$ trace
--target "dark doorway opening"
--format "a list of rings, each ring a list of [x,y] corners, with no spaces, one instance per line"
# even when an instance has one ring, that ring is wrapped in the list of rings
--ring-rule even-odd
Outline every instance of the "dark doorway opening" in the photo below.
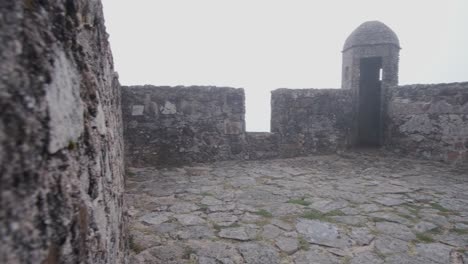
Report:
[[[376,147],[380,146],[381,136],[381,99],[382,57],[372,57],[370,58],[364,58],[360,60],[360,75],[358,121],[358,145],[364,147]]]

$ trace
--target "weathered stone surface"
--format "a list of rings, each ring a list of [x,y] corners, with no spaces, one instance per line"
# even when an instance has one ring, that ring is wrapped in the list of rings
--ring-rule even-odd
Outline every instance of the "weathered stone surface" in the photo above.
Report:
[[[141,221],[144,223],[154,225],[158,225],[165,222],[169,221],[170,218],[169,217],[173,215],[171,213],[161,212],[156,212],[154,213],[147,214],[141,217],[140,220]]]
[[[311,248],[311,249],[305,252],[304,251],[300,251],[293,255],[294,257],[294,263],[297,264],[309,264],[313,263],[328,264],[336,264],[341,263],[340,258],[334,255],[333,255],[322,249],[314,247]]]
[[[245,263],[242,257],[234,245],[217,241],[216,242],[206,241],[191,241],[190,246],[194,251],[197,256],[199,256],[199,263],[212,263],[219,264],[217,263],[228,264],[241,264]]]
[[[210,228],[206,226],[201,226],[194,225],[190,226],[187,226],[182,228],[175,231],[175,236],[180,239],[211,239],[215,237],[214,231]]]
[[[179,215],[176,215],[174,216],[182,225],[187,226],[204,224],[206,221],[202,218],[199,216],[195,214],[183,214]]]
[[[368,220],[364,217],[360,216],[333,216],[332,219],[337,222],[346,224],[351,225],[357,226],[365,224]]]
[[[409,228],[404,225],[395,223],[387,222],[377,222],[376,225],[377,230],[382,233],[392,237],[407,241],[410,241],[416,238],[415,236]]]
[[[328,213],[332,211],[340,209],[346,207],[346,206],[348,203],[344,201],[335,201],[325,200],[321,200],[310,204],[312,205],[308,206],[319,211],[323,213]]]
[[[433,224],[434,223],[426,222],[423,221],[418,223],[413,227],[413,230],[417,233],[422,233],[433,230],[433,229],[437,228],[437,225]]]
[[[384,262],[379,256],[372,252],[367,251],[365,252],[359,253],[354,256],[353,257],[350,262],[350,264],[383,264]]]
[[[296,225],[296,228],[299,233],[303,235],[306,240],[310,243],[314,244],[327,246],[331,247],[344,248],[350,245],[350,242],[347,237],[344,233],[338,226],[331,223],[322,222],[314,220],[300,219]]]
[[[402,217],[394,213],[388,212],[375,212],[375,213],[368,214],[370,215],[370,217],[380,220],[385,220],[385,221],[397,223],[407,225],[411,225],[412,223],[409,219]]]
[[[207,196],[203,198],[200,203],[202,204],[211,206],[222,205],[223,202],[222,201],[210,196]]]
[[[256,236],[257,232],[255,229],[244,227],[233,227],[231,228],[225,228],[220,231],[218,235],[219,237],[238,240],[242,241],[246,241],[254,239]]]
[[[278,219],[274,219],[271,221],[271,225],[272,224],[286,231],[290,231],[294,229],[294,227],[290,224],[284,221]]]
[[[429,244],[420,244],[416,245],[415,251],[416,251],[418,255],[425,259],[426,259],[439,263],[449,263],[450,261],[450,252],[452,249],[451,247],[438,243],[431,243]]]
[[[383,197],[375,200],[375,202],[376,202],[383,205],[387,206],[391,206],[400,205],[406,202],[405,200],[388,197]]]
[[[123,101],[122,99],[126,146],[126,158],[134,166],[158,166],[177,165],[191,163],[244,158],[245,138],[245,123],[244,119],[245,111],[244,93],[243,89],[202,86],[180,87],[130,86],[132,87],[123,87]],[[135,105],[145,106],[140,116],[135,114]]]
[[[443,263],[439,263],[431,261],[432,260],[422,258],[418,256],[414,256],[410,254],[394,254],[385,258],[385,263],[392,264],[441,264]]]
[[[126,253],[124,237],[123,196],[123,145],[120,100],[120,87],[114,70],[100,1],[78,0],[74,1],[3,1],[0,5],[0,178],[0,263],[123,263]]]
[[[350,237],[354,242],[357,246],[364,246],[368,245],[372,242],[375,237],[368,228],[364,227],[354,227],[356,228],[352,228],[351,232],[349,234]]]
[[[275,242],[276,246],[282,251],[288,254],[292,254],[298,250],[299,248],[299,244],[297,239],[295,238],[284,237],[280,237],[275,240]]]
[[[376,249],[383,254],[398,254],[407,252],[409,249],[409,244],[405,241],[387,236],[378,236],[380,237],[376,238],[375,245]]]
[[[160,246],[148,249],[140,253],[136,257],[137,263],[144,263],[165,264],[181,264],[188,263],[188,256],[186,255],[187,249],[179,245],[173,244],[168,245]]]
[[[140,258],[139,250],[150,256],[150,263],[160,261],[143,249],[174,243],[186,248],[186,254],[175,263],[246,263],[238,247],[245,244],[260,243],[277,251],[280,263],[387,263],[429,264],[440,263],[436,253],[423,253],[429,250],[422,243],[432,240],[448,247],[440,249],[435,247],[434,251],[452,252],[452,256],[468,244],[467,236],[463,234],[466,220],[464,208],[459,205],[468,199],[462,190],[468,188],[465,172],[445,164],[401,158],[381,151],[368,153],[354,152],[348,156],[334,155],[266,161],[222,162],[196,167],[187,166],[182,169],[159,169],[149,168],[131,169],[135,174],[128,181],[129,200],[134,208],[131,212],[132,220],[131,228],[136,248],[131,252]],[[140,218],[150,215],[157,216],[166,214],[169,221],[156,225],[143,223]],[[173,216],[192,215],[204,220],[195,225],[184,226]],[[143,187],[163,190],[174,195],[162,197],[136,191]],[[374,201],[383,197],[404,200],[408,202],[389,206]],[[411,199],[424,195],[433,197],[418,202]],[[313,204],[324,212],[309,207]],[[174,213],[174,211],[191,211],[187,213]],[[252,259],[260,259],[251,252]],[[150,174],[160,176],[148,178]],[[256,181],[246,180],[249,176]],[[139,181],[140,174],[145,181]],[[213,213],[209,208],[217,208]],[[444,208],[442,204],[452,209]]]
[[[169,210],[175,213],[191,213],[189,212],[195,211],[199,209],[199,207],[192,203],[183,202],[181,203],[177,203],[173,205],[169,208]]]
[[[261,234],[263,238],[268,239],[272,239],[278,237],[283,231],[279,228],[273,225],[269,224],[264,226],[263,225],[263,229]]]
[[[244,259],[246,264],[265,264],[263,263],[279,264],[280,260],[278,252],[276,251],[274,247],[257,243],[245,243],[238,246],[238,249]]]
[[[224,213],[223,212],[219,213],[213,213],[208,215],[208,219],[218,226],[229,226],[237,222],[238,221],[238,217],[234,215],[228,213]]]

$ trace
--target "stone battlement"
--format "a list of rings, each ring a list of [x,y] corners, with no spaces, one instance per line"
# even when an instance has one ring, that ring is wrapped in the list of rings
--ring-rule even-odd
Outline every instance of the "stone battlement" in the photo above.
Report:
[[[123,88],[123,117],[124,121],[127,161],[134,166],[165,166],[226,160],[249,160],[335,153],[345,151],[351,148],[359,147],[354,130],[358,118],[353,110],[357,107],[351,89],[287,89],[283,88],[272,91],[271,133],[254,133],[245,131],[245,97],[243,89],[222,87],[174,87],[136,86]],[[383,102],[385,107],[383,144],[379,146],[404,154],[453,163],[462,163],[468,161],[468,83],[454,83],[450,84],[410,85],[389,88]]]

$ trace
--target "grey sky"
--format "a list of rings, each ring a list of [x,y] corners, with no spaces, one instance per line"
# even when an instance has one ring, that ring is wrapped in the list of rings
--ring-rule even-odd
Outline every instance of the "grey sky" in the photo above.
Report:
[[[277,88],[339,88],[341,80],[341,49],[347,36],[364,21],[379,20],[391,27],[399,37],[402,48],[400,64],[400,84],[468,81],[468,0],[319,0],[230,0],[103,0],[107,26],[113,51],[115,64],[122,84],[187,85],[214,85],[246,88],[247,131],[268,131],[270,116],[270,91]]]

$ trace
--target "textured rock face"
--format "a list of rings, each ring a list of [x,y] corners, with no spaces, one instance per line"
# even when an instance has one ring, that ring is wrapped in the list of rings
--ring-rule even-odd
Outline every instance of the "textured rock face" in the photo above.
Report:
[[[279,138],[276,133],[262,132],[246,132],[246,140],[247,144],[245,148],[246,150],[246,158],[253,160],[257,160],[275,158],[279,157],[278,146]]]
[[[451,84],[421,85],[403,86],[389,90],[388,105],[388,128],[387,133],[388,147],[406,154],[410,154],[431,159],[447,161],[453,163],[468,163],[468,83],[453,83]]]
[[[243,89],[213,87],[172,87],[135,86],[123,88],[123,108],[125,128],[126,149],[129,162],[134,166],[150,165],[155,166],[174,165],[195,162],[208,162],[218,160],[237,159],[242,157],[245,144],[245,123],[244,119],[245,111]]]
[[[331,153],[347,147],[349,143],[350,133],[353,122],[351,92],[347,90],[321,89],[279,89],[272,92],[272,113],[271,126],[272,132],[277,133],[279,137],[279,152],[281,157],[287,157],[317,153]]]
[[[1,1],[0,6],[0,172],[0,263],[123,263],[125,256],[122,209],[123,175],[123,152],[119,83],[113,69],[112,58],[107,40],[100,1],[81,0],[69,1]]]

